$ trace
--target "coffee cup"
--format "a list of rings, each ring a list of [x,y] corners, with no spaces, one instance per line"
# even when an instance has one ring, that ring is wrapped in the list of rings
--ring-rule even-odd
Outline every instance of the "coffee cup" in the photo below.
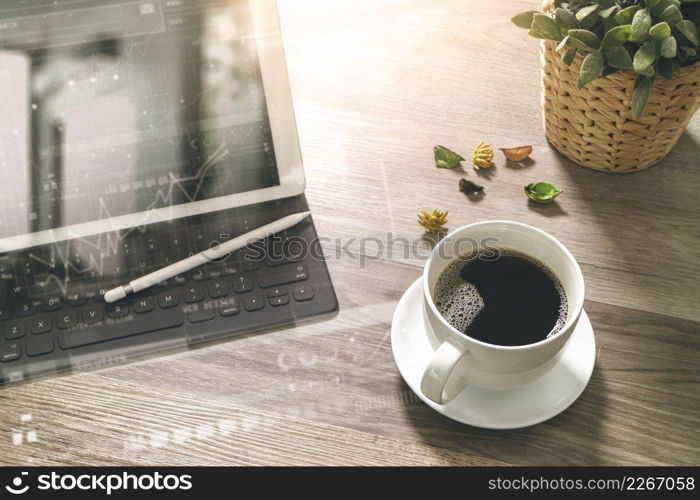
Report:
[[[447,404],[469,385],[494,390],[508,390],[530,383],[545,374],[555,365],[564,347],[574,331],[583,307],[585,289],[582,273],[573,255],[555,238],[541,230],[522,223],[494,220],[467,225],[449,234],[436,245],[425,264],[423,276],[424,314],[426,326],[432,333],[433,355],[424,372],[421,383],[421,389],[425,396],[438,404]],[[470,337],[468,326],[464,332],[452,326],[441,314],[434,300],[434,287],[442,272],[456,259],[478,251],[484,246],[511,250],[530,256],[545,265],[558,279],[567,297],[567,313],[565,322],[558,331],[538,342],[524,345],[510,346],[487,343]]]

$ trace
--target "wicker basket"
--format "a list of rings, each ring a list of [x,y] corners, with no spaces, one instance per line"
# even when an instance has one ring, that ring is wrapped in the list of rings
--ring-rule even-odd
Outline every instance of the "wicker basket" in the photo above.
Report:
[[[555,52],[555,42],[542,41],[543,80],[543,107],[546,137],[555,148],[568,158],[581,165],[603,171],[618,173],[628,173],[643,170],[663,159],[675,145],[694,114],[700,106],[700,62],[681,68],[672,81],[657,78],[645,109],[636,121],[631,115],[631,99],[636,75],[629,71],[618,72],[607,77],[597,79],[582,89],[577,88],[579,69],[584,56],[579,53],[571,66],[564,65],[559,54]]]

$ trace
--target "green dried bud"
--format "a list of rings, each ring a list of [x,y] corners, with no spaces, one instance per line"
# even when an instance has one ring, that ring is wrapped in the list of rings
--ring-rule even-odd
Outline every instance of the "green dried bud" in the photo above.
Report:
[[[463,157],[456,153],[443,146],[435,146],[434,149],[434,156],[437,167],[450,169],[458,167],[462,161],[466,161]]]
[[[535,202],[544,204],[553,202],[557,197],[563,193],[563,191],[553,184],[545,182],[538,182],[536,183],[531,183],[525,186],[525,192],[528,197]]]

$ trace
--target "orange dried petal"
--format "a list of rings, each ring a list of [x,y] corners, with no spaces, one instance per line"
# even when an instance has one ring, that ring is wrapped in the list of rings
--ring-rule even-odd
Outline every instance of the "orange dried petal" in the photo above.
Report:
[[[508,160],[518,162],[523,161],[529,157],[533,150],[533,147],[528,145],[514,148],[500,148],[500,149]]]

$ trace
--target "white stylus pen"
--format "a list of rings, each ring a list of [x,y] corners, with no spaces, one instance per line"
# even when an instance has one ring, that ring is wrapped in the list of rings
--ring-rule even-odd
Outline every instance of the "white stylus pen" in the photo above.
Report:
[[[201,266],[215,260],[223,258],[235,251],[294,226],[311,214],[311,211],[290,215],[206,250],[137,279],[127,284],[105,292],[104,298],[107,303],[112,303],[122,299],[131,294],[136,293]]]

